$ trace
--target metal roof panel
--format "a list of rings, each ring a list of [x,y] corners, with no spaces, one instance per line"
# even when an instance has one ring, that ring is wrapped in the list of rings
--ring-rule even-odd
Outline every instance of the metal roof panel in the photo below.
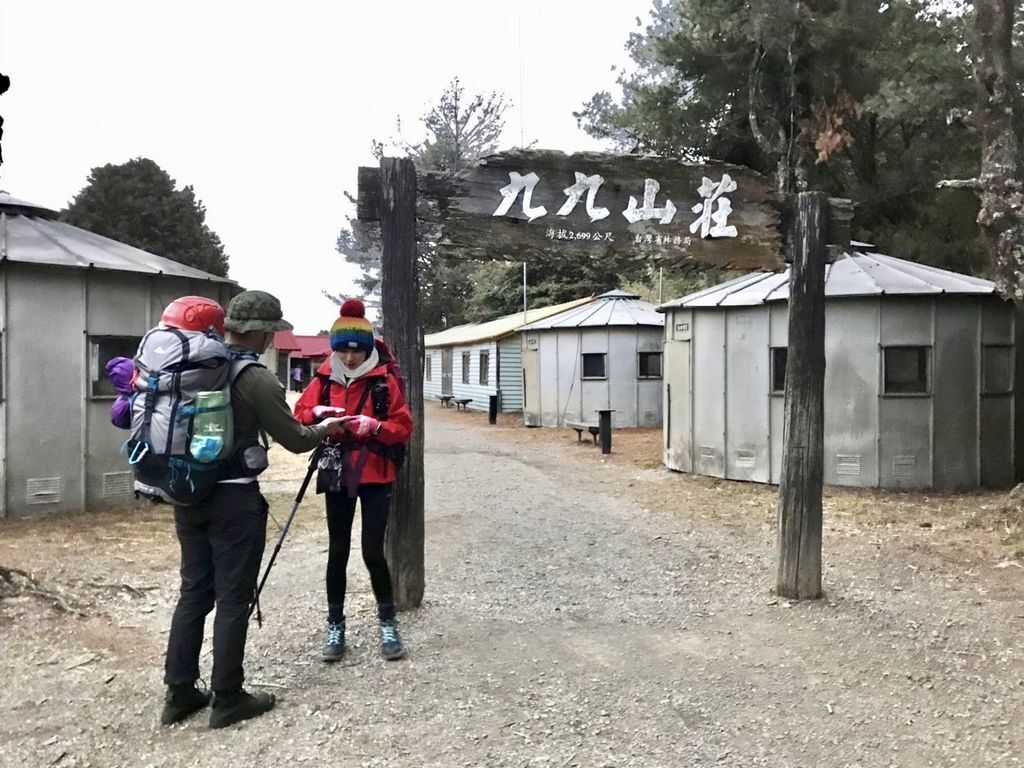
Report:
[[[826,267],[825,293],[828,298],[887,295],[993,294],[996,286],[990,281],[869,251],[853,249]],[[714,287],[698,291],[662,305],[661,309],[682,307],[752,306],[772,301],[789,299],[789,269],[781,273],[755,272],[726,282]]]

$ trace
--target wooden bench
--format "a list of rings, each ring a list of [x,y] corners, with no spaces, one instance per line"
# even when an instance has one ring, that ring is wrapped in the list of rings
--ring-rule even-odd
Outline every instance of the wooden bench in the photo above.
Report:
[[[468,403],[472,402],[472,398],[463,398],[461,399],[455,399],[454,401],[456,405],[457,410],[468,410]]]
[[[592,435],[594,444],[597,444],[599,433],[599,425],[595,423],[571,421],[564,422],[566,426],[573,429],[577,432],[578,442],[582,442],[582,435],[584,431],[588,431]]]
[[[450,407],[452,399],[453,399],[453,395],[439,395],[437,396],[441,403],[442,407]]]

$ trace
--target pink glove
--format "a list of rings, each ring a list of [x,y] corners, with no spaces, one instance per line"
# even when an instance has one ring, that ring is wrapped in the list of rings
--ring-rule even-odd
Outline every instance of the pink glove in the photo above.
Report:
[[[374,435],[382,423],[378,419],[365,415],[357,415],[346,420],[346,428],[356,436],[364,436],[373,433]]]
[[[335,417],[343,415],[345,412],[345,408],[321,405],[313,406],[312,413],[313,417],[318,420],[328,417]]]

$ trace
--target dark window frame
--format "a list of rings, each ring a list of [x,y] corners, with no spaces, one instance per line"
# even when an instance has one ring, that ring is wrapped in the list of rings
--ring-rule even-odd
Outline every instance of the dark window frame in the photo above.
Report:
[[[105,366],[110,359],[120,356],[134,358],[143,337],[139,336],[114,334],[97,334],[88,336],[90,379],[88,393],[89,399],[100,400],[114,400],[119,394],[114,388],[106,373]],[[107,349],[101,348],[103,344],[107,344]]]
[[[463,384],[471,384],[470,372],[472,353],[467,351],[461,352],[462,366],[461,379]]]
[[[489,385],[489,363],[490,357],[489,350],[480,350],[478,357],[478,364],[479,368],[478,379],[479,384],[485,386]]]
[[[770,363],[769,367],[770,379],[770,393],[773,395],[784,395],[785,389],[785,378],[788,365],[788,346],[776,346],[770,348]]]
[[[425,355],[424,364],[424,379],[427,381],[432,381],[432,362],[433,356],[429,353]]]
[[[638,351],[637,356],[637,378],[655,380],[663,378],[663,353],[660,351]],[[657,359],[657,373],[655,374],[644,371],[644,359],[650,360]]]
[[[886,397],[929,397],[933,395],[932,346],[928,345],[886,345],[881,348],[882,367],[881,386],[881,396]],[[909,389],[901,389],[891,388],[889,375],[890,368],[895,367],[890,365],[889,352],[895,353],[909,351],[917,351],[918,383],[922,373],[924,377],[923,388]],[[920,353],[925,354],[922,361]]]
[[[581,353],[581,380],[603,380],[607,379],[607,353]],[[592,359],[599,358],[601,362],[601,374],[587,373],[587,362],[588,358]]]

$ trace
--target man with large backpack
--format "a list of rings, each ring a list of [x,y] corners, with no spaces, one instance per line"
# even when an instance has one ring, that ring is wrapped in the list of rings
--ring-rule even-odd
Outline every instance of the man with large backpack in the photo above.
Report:
[[[231,300],[224,322],[226,340],[232,360],[230,399],[233,424],[232,461],[228,461],[208,494],[188,505],[175,506],[174,518],[181,551],[181,589],[170,628],[164,680],[168,687],[161,719],[162,724],[176,723],[210,703],[211,694],[196,688],[205,619],[216,604],[213,638],[212,705],[209,727],[218,728],[264,714],[275,705],[275,696],[265,693],[250,694],[243,689],[243,662],[248,624],[248,608],[253,597],[265,544],[268,506],[261,493],[256,475],[266,467],[265,441],[261,442],[260,433],[266,432],[291,453],[303,453],[316,447],[326,437],[339,438],[346,433],[343,420],[334,417],[311,426],[302,426],[291,414],[277,376],[255,361],[271,342],[275,331],[293,328],[283,319],[279,300],[263,291],[244,291]]]

